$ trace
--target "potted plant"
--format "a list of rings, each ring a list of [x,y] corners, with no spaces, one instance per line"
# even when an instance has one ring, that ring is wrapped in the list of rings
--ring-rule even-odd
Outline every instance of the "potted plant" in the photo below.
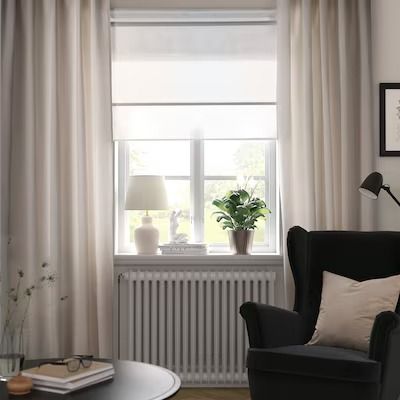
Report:
[[[256,224],[259,218],[264,218],[271,212],[266,206],[265,202],[261,199],[254,196],[254,189],[251,194],[243,188],[229,191],[220,199],[215,199],[212,204],[220,210],[212,214],[217,215],[217,222],[221,223],[223,229],[228,231],[230,247],[234,254],[248,254],[251,252],[254,235],[254,229],[257,228]]]

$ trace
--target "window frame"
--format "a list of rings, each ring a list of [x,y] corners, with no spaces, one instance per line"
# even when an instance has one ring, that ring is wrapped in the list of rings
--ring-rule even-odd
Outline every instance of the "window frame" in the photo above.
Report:
[[[236,183],[237,176],[211,175],[204,175],[204,139],[188,139],[190,143],[190,176],[165,176],[165,180],[190,180],[190,211],[191,237],[194,242],[204,242],[204,215],[204,185],[206,181],[219,180],[231,180]],[[266,225],[263,244],[253,244],[253,253],[268,253],[275,254],[279,253],[279,208],[278,185],[276,162],[276,140],[263,140],[265,144],[265,175],[253,178],[257,180],[263,180],[265,185],[265,200],[272,213],[267,216],[268,221]],[[134,249],[128,240],[129,236],[129,223],[124,206],[124,202],[129,174],[129,141],[117,141],[115,145],[115,180],[116,184],[115,193],[116,202],[115,219],[115,248],[117,253],[134,253]],[[208,243],[209,254],[222,253],[229,253],[229,245],[220,243]],[[267,235],[269,239],[267,244]]]
[[[198,24],[202,25],[215,24],[276,24],[276,11],[263,9],[255,10],[167,10],[116,10],[111,11],[111,25],[139,25]],[[254,244],[253,253],[264,254],[280,254],[280,212],[277,161],[277,139],[228,138],[219,140],[262,140],[267,142],[265,157],[265,200],[272,213],[267,217],[269,222],[266,226],[265,235],[269,236],[269,247],[266,243],[262,245]],[[190,140],[190,193],[191,231],[192,241],[204,241],[204,183],[208,180],[215,180],[230,178],[235,181],[237,177],[215,176],[204,176],[204,140],[192,138],[185,140]],[[129,145],[127,141],[121,140],[114,142],[115,172],[115,237],[114,246],[117,254],[124,253],[132,254],[133,247],[126,241],[129,237],[129,228],[124,207],[126,189],[129,172]],[[248,102],[190,103],[196,105],[271,105],[276,106],[276,101],[272,102]],[[229,246],[225,244],[208,244],[209,254],[229,253]],[[188,103],[136,103],[130,105],[187,105]],[[171,177],[166,175],[165,179],[180,179],[176,176]],[[112,106],[119,105],[113,102]],[[187,178],[181,176],[182,180]]]

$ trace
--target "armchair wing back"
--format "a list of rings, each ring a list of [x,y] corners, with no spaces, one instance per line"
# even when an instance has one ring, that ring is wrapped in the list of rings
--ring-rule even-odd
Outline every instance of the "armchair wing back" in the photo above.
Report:
[[[324,270],[353,279],[361,281],[371,279],[387,277],[393,275],[400,274],[400,232],[363,232],[341,231],[313,231],[309,232],[297,226],[290,229],[287,237],[288,255],[295,282],[295,299],[294,310],[303,317],[306,341],[310,339],[313,333],[318,315],[321,297],[322,285],[322,274]],[[399,312],[399,303],[395,311]]]

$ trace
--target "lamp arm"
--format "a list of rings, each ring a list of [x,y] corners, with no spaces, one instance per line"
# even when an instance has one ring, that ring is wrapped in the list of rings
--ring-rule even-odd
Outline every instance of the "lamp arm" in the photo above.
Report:
[[[391,193],[390,186],[385,184],[383,186],[382,184],[382,189],[386,191],[389,195],[394,200],[399,207],[400,205],[400,201],[396,198],[392,192]]]

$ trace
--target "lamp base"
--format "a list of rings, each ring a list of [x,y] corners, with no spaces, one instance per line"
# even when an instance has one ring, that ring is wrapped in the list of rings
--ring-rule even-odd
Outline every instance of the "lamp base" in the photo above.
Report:
[[[142,225],[135,229],[134,236],[135,243],[137,254],[142,255],[153,255],[157,254],[158,249],[159,237],[159,232],[157,228],[152,225],[152,217],[148,216],[142,216]]]

